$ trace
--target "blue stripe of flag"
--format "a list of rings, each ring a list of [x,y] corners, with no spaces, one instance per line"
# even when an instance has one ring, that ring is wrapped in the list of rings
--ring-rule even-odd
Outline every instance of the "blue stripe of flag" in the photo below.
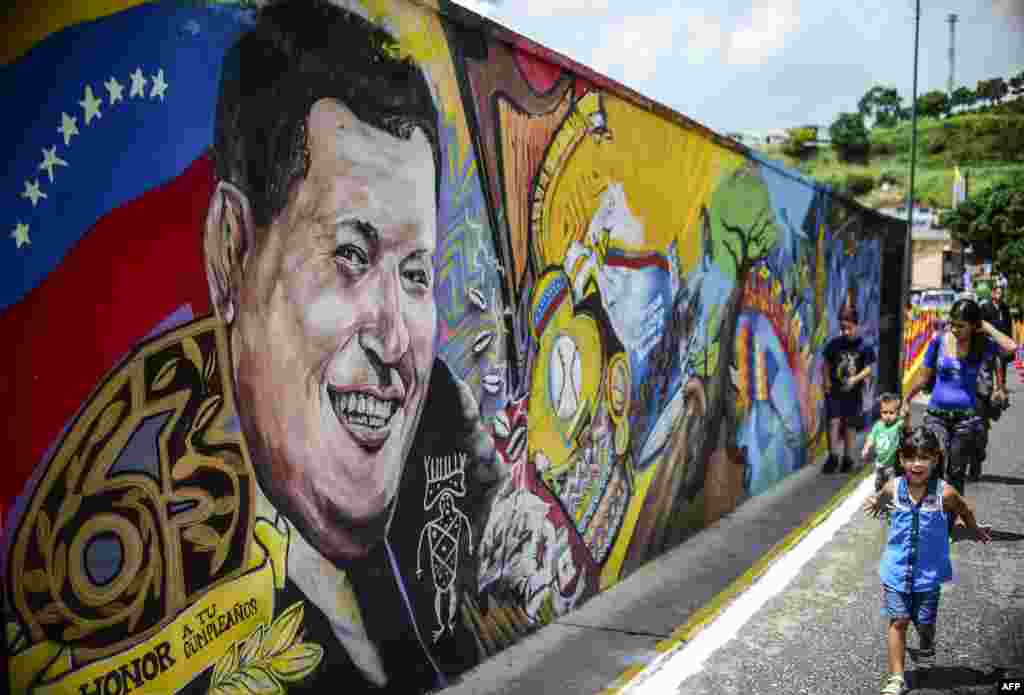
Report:
[[[199,6],[195,3],[161,2],[137,7],[98,20],[70,27],[47,37],[15,63],[0,68],[0,85],[6,126],[0,136],[6,154],[0,189],[5,204],[0,205],[0,310],[18,302],[56,267],[69,250],[101,216],[179,174],[212,143],[215,104],[222,57],[241,31],[252,23],[252,11],[231,7]],[[87,84],[100,104],[101,116],[86,124],[83,105]],[[45,149],[56,147],[54,154],[68,165],[53,167],[53,181],[41,167]],[[59,131],[64,113],[76,119],[77,133],[67,142]],[[131,96],[132,75],[139,68],[146,81],[142,96]],[[123,87],[122,100],[113,104],[105,83],[113,78]],[[27,180],[47,195],[35,205],[24,194]],[[19,224],[28,225],[30,243],[18,248],[14,232]],[[162,68],[167,88],[163,99],[153,92],[154,78]],[[126,232],[145,235],[145,228]]]

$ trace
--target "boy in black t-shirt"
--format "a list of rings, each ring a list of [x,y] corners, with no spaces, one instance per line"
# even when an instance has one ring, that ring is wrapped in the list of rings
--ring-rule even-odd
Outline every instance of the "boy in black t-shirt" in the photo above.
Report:
[[[875,353],[858,334],[858,316],[855,308],[847,304],[839,315],[840,335],[831,339],[824,348],[825,375],[824,380],[826,418],[828,425],[828,457],[822,469],[823,473],[833,473],[838,463],[838,451],[841,434],[844,446],[842,455],[841,472],[848,472],[853,467],[854,433],[858,426],[863,400],[863,383],[871,374],[871,365],[875,360]]]

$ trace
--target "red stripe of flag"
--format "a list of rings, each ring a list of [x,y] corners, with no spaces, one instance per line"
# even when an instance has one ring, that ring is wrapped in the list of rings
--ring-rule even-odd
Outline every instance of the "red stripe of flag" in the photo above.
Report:
[[[201,245],[203,220],[213,186],[213,171],[209,157],[199,157],[180,176],[103,216],[46,279],[24,299],[0,315],[0,358],[12,371],[0,403],[0,419],[7,424],[9,449],[0,487],[0,505],[5,508],[21,490],[45,452],[100,381],[133,346],[165,318],[186,303],[191,305],[194,316],[209,314],[210,306]],[[60,233],[41,228],[35,234]]]

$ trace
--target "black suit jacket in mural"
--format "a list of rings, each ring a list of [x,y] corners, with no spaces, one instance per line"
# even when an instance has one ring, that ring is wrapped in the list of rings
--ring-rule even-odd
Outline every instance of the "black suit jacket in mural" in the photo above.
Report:
[[[481,482],[479,464],[461,444],[476,424],[463,415],[457,382],[443,361],[435,359],[423,414],[402,474],[388,536],[365,557],[334,575],[340,593],[356,603],[365,635],[375,646],[388,683],[380,688],[364,675],[334,633],[326,613],[300,591],[287,574],[288,545],[296,540],[282,519],[254,514],[257,500],[231,397],[226,339],[218,321],[210,319],[190,323],[145,345],[102,383],[64,439],[32,496],[26,516],[16,532],[11,576],[16,598],[8,623],[13,671],[21,673],[14,692],[111,692],[127,685],[140,693],[199,693],[270,692],[419,693],[436,688],[480,661],[482,650],[460,605],[475,589],[475,550],[480,534],[476,523],[486,518],[491,487]],[[114,587],[125,599],[113,603],[105,623],[77,605],[71,617],[45,609],[72,579],[66,558],[82,537],[106,537],[91,527],[102,521],[126,539],[142,539],[130,552],[106,553],[131,585]],[[29,581],[47,571],[50,556],[63,561],[52,582]],[[73,655],[53,670],[46,663],[62,650]],[[168,523],[159,505],[170,499]]]
[[[316,672],[287,688],[294,693],[419,693],[446,686],[450,679],[477,664],[481,658],[475,635],[464,625],[460,608],[463,593],[473,583],[473,555],[478,537],[478,529],[458,522],[463,519],[472,522],[487,500],[487,490],[473,482],[468,453],[459,450],[452,432],[458,432],[459,399],[454,380],[444,361],[435,360],[427,399],[413,448],[405,465],[395,511],[387,539],[373,548],[367,557],[346,570],[358,600],[369,638],[378,649],[388,681],[384,688],[372,684],[353,663],[343,645],[336,638],[327,617],[289,580],[274,602],[283,608],[305,600],[305,641],[320,644],[326,652]],[[446,524],[441,510],[443,497],[453,502]],[[429,534],[436,529],[441,540],[449,541],[443,548],[435,537],[433,551]],[[444,566],[450,558],[456,566],[454,575],[448,575]],[[452,597],[448,592],[455,591],[455,614],[450,613]]]

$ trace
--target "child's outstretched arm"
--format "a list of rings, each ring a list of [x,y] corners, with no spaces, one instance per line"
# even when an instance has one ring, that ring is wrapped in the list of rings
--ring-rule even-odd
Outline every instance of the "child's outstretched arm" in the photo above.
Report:
[[[868,458],[869,454],[874,448],[874,437],[870,433],[866,438],[864,446],[862,450],[861,455],[862,460],[866,460]]]
[[[888,480],[879,492],[866,498],[862,506],[862,510],[869,515],[877,518],[891,503],[894,495],[894,491],[895,479]]]
[[[987,526],[979,526],[975,516],[969,504],[956,490],[952,485],[944,485],[943,501],[946,511],[958,515],[964,522],[966,529],[974,534],[974,539],[984,544],[991,543],[991,528]]]

